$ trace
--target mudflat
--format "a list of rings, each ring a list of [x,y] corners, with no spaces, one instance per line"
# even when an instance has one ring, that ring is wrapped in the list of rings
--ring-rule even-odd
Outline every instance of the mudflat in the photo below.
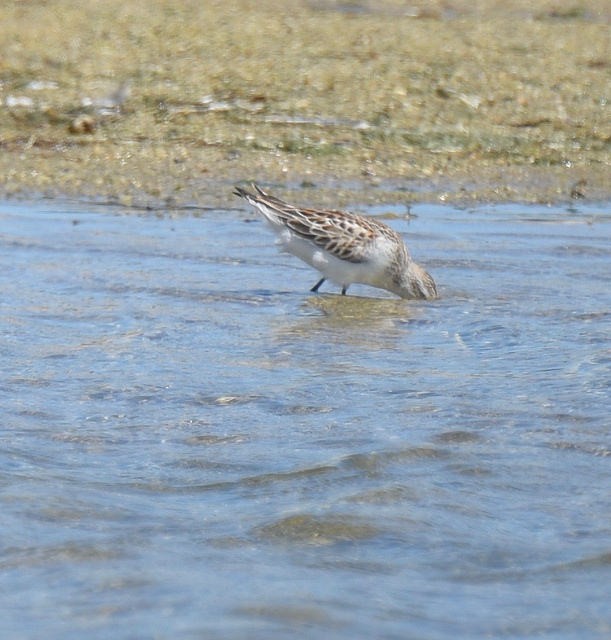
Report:
[[[608,102],[611,91],[610,7],[606,0],[503,2],[498,0],[400,1],[236,1],[231,2],[106,0],[102,2],[14,0],[0,6],[0,197],[74,197],[144,207],[214,206],[232,204],[231,186],[252,180],[271,185],[282,195],[310,186],[307,202],[340,206],[351,202],[400,201],[551,201],[610,198],[611,121]]]

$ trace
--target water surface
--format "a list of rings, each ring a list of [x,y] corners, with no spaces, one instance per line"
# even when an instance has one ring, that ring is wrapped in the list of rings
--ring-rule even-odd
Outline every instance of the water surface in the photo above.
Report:
[[[431,303],[403,301],[372,288],[353,286],[344,298],[327,282],[318,296],[307,292],[318,276],[294,257],[278,254],[269,231],[250,212],[233,210],[179,215],[139,214],[118,209],[52,204],[0,204],[0,408],[2,443],[0,454],[0,631],[3,638],[124,638],[491,638],[607,638],[611,633],[611,447],[610,443],[611,327],[611,215],[609,206],[551,207],[504,206],[462,210],[418,205],[409,220],[402,207],[371,209],[407,236],[412,252],[438,280],[442,299]]]

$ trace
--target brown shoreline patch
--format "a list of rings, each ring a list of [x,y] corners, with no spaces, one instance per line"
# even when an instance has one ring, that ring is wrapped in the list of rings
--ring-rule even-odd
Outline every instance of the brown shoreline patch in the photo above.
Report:
[[[556,201],[609,199],[611,128],[607,102],[610,86],[609,4],[598,0],[586,0],[559,10],[557,3],[497,2],[421,2],[358,3],[314,2],[210,3],[161,1],[146,6],[131,0],[113,0],[84,7],[75,0],[59,0],[51,4],[12,2],[0,8],[0,147],[1,197],[70,197],[104,199],[121,204],[160,207],[234,204],[229,194],[233,183],[254,180],[284,189],[284,195],[308,186],[311,203],[343,206],[352,202],[405,201]]]

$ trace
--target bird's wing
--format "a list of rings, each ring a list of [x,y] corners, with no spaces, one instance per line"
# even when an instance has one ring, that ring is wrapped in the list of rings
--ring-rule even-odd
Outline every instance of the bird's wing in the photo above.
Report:
[[[233,193],[244,198],[272,222],[283,224],[299,237],[310,241],[339,259],[351,262],[361,262],[365,260],[364,254],[366,246],[374,240],[379,231],[375,221],[353,214],[336,210],[319,210],[295,207],[253,185],[258,193],[254,194],[238,187]]]

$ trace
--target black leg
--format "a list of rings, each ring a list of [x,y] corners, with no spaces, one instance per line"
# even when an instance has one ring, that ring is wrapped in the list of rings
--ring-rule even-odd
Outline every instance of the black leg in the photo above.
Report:
[[[347,290],[348,286],[343,286],[342,289],[341,293],[342,295],[346,295]]]
[[[312,292],[317,292],[320,286],[325,282],[325,278],[321,278],[310,290]]]

